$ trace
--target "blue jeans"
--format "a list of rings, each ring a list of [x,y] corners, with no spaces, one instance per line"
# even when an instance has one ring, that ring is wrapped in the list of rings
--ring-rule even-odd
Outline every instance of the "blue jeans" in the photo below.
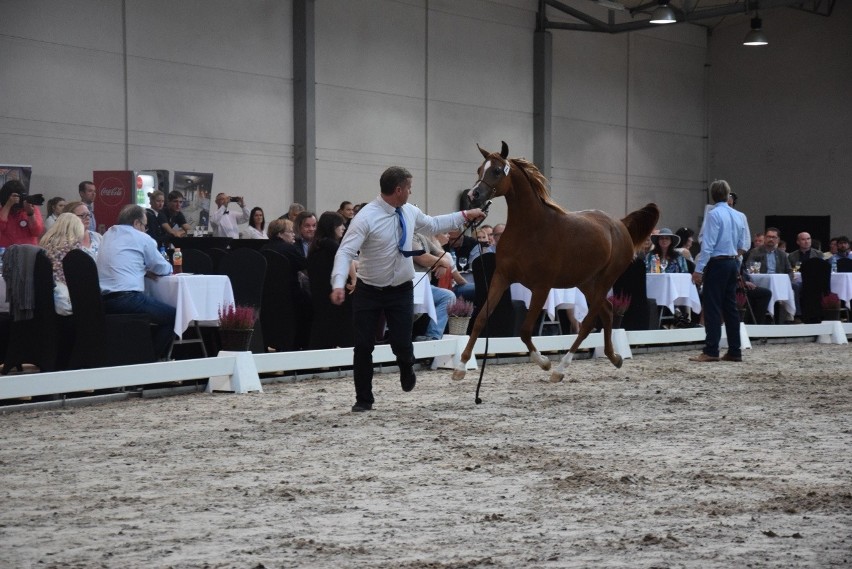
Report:
[[[703,275],[703,301],[704,319],[706,334],[705,345],[703,352],[709,356],[718,357],[721,332],[722,316],[724,316],[728,345],[728,354],[735,356],[741,356],[740,323],[736,302],[736,292],[738,269],[738,263],[736,259],[717,259],[709,262],[705,268]]]
[[[105,312],[109,314],[146,314],[155,326],[152,338],[155,352],[159,358],[165,358],[174,339],[174,328],[176,309],[172,306],[159,301],[141,292],[130,291],[109,295],[104,295],[103,300]]]
[[[437,319],[437,323],[429,318],[429,323],[424,334],[434,339],[441,339],[446,328],[449,316],[447,312],[448,305],[454,301],[456,297],[454,293],[450,290],[434,286],[431,287]]]

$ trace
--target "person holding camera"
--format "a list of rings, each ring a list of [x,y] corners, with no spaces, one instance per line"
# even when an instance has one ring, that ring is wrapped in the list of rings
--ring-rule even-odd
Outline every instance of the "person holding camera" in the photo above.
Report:
[[[216,196],[215,201],[217,208],[210,216],[210,223],[214,237],[229,237],[235,239],[239,238],[239,231],[238,224],[245,223],[249,220],[249,212],[245,207],[243,197],[231,197],[224,193],[220,193]],[[240,208],[240,212],[233,212],[229,209],[230,203],[237,203]]]
[[[44,231],[44,222],[40,211],[36,206],[45,203],[42,194],[28,195],[26,188],[19,180],[9,180],[0,189],[0,247],[6,248],[11,245],[22,244],[37,245],[39,238]]]

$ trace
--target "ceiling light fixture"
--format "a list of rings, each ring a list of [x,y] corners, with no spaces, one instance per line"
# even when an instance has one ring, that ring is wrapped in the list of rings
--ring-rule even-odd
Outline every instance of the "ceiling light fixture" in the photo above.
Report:
[[[751,18],[751,29],[747,34],[743,42],[743,45],[750,46],[763,46],[769,44],[768,39],[762,28],[762,20],[758,17]]]
[[[677,22],[676,16],[673,10],[668,4],[668,0],[660,0],[659,4],[652,13],[650,23],[655,24],[669,24]]]

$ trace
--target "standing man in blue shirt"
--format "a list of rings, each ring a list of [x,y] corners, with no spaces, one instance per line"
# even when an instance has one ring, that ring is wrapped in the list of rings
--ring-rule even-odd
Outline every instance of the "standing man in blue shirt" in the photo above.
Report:
[[[407,202],[411,193],[412,175],[405,168],[394,166],[387,169],[380,177],[380,195],[362,208],[352,221],[336,253],[331,278],[331,301],[339,306],[345,299],[345,286],[352,260],[358,259],[358,277],[352,301],[354,330],[353,369],[356,397],[352,412],[371,411],[374,400],[372,389],[373,365],[372,355],[376,330],[383,312],[387,323],[390,344],[400,370],[400,379],[402,390],[408,392],[415,388],[414,356],[412,343],[414,256],[423,255],[425,250],[412,250],[414,232],[432,235],[460,227],[467,221],[481,220],[486,216],[480,209],[476,209],[431,217]]]
[[[728,352],[720,358],[724,361],[742,362],[740,334],[740,322],[736,304],[736,291],[739,260],[738,256],[745,252],[747,245],[744,238],[746,224],[744,214],[733,210],[727,202],[731,191],[729,184],[723,180],[715,180],[710,187],[710,197],[716,205],[709,211],[705,220],[701,250],[692,279],[695,284],[703,286],[704,319],[706,335],[704,349],[700,355],[691,357],[689,361],[702,362],[719,361],[719,344],[721,336],[721,324],[723,314],[727,334]]]

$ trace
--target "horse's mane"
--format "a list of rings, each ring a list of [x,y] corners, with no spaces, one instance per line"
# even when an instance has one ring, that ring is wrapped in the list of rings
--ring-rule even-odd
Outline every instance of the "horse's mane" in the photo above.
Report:
[[[547,188],[547,181],[536,166],[532,163],[523,158],[510,158],[509,161],[520,169],[527,179],[531,188],[537,197],[541,200],[543,204],[561,213],[566,213],[568,212],[555,202],[552,199]]]

